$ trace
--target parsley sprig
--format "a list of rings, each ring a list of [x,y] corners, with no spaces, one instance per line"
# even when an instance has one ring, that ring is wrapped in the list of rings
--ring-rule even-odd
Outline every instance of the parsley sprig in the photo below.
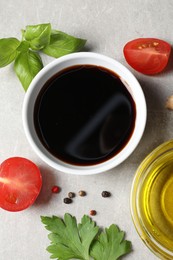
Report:
[[[36,75],[43,67],[42,59],[41,58],[39,52],[41,52],[52,57],[57,58],[67,54],[81,50],[87,41],[84,39],[77,38],[60,31],[52,29],[50,23],[45,24],[31,25],[26,26],[25,30],[22,30],[22,40],[20,41],[14,37],[8,38],[4,38],[0,39],[0,68],[14,62],[14,70],[20,81],[25,91],[27,90],[32,80]]]
[[[102,231],[90,217],[86,215],[82,216],[81,223],[77,224],[77,219],[66,212],[63,219],[56,216],[49,217],[45,216],[41,216],[41,222],[45,225],[46,229],[51,232],[48,236],[52,244],[47,248],[47,252],[51,253],[51,258],[62,260],[75,259],[87,260],[91,259],[98,260],[115,260],[124,255],[128,253],[132,250],[131,242],[124,239],[125,232],[119,230],[119,228],[114,224]]]

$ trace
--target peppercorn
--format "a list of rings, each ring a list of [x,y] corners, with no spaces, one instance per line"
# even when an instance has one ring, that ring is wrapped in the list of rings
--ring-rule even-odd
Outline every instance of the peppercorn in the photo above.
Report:
[[[86,196],[86,192],[82,190],[80,191],[79,192],[79,196],[83,196],[81,197]]]
[[[68,194],[68,198],[74,198],[75,197],[75,193],[73,192],[69,192]]]
[[[52,193],[57,193],[61,190],[60,189],[59,187],[55,185],[55,186],[52,187]]]
[[[110,197],[111,195],[111,193],[107,191],[103,191],[102,193],[102,197],[107,198],[105,197]]]
[[[64,200],[63,200],[65,204],[69,204],[72,203],[72,199],[70,198],[64,198]]]
[[[96,210],[90,210],[90,214],[91,216],[95,216],[97,214]]]

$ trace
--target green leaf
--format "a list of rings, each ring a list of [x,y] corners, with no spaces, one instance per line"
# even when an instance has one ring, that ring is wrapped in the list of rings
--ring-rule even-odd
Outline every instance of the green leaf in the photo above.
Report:
[[[20,45],[18,46],[17,51],[21,52],[25,52],[28,51],[29,47],[30,47],[30,45],[28,41],[21,41]]]
[[[17,54],[18,54],[17,49],[20,43],[20,41],[18,39],[14,38],[2,38],[4,39],[0,39],[0,67],[3,67],[9,64],[16,58]]]
[[[39,54],[36,53],[30,50],[26,51],[28,52],[21,52],[17,57],[14,64],[14,70],[23,86],[24,89],[27,90],[32,80],[38,72],[42,69],[43,65],[40,57]]]
[[[86,40],[84,39],[76,38],[63,32],[56,30],[52,30],[52,32],[50,38],[50,43],[44,48],[42,50],[44,53],[50,56],[57,58],[64,55],[74,52],[80,51],[84,46],[86,42]]]
[[[34,50],[40,50],[48,45],[50,41],[51,30],[51,26],[50,23],[48,23],[46,24],[30,25],[26,26],[26,31],[22,30],[22,34],[23,38],[29,42],[30,43],[30,47]]]
[[[51,245],[46,249],[52,254],[50,258],[56,258],[64,260],[75,258],[76,259],[90,260],[89,252],[90,246],[95,237],[98,233],[99,229],[91,219],[87,216],[83,217],[80,224],[78,226],[77,223],[76,218],[66,213],[64,216],[64,220],[60,218],[55,216],[51,217],[41,217],[42,223],[46,225],[46,229],[50,231],[49,238],[51,241]]]
[[[101,233],[97,239],[98,240],[95,240],[92,246],[90,253],[94,260],[115,260],[124,255],[132,251],[131,243],[130,241],[124,240],[124,232],[119,230],[119,229],[116,225],[112,224],[108,229],[106,227],[105,232],[101,232]]]

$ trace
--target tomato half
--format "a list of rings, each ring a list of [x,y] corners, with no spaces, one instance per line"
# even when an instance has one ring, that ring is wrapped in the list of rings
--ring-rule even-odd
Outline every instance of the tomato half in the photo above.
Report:
[[[166,66],[168,62],[171,50],[171,45],[168,43],[162,40],[153,38],[138,38],[140,39],[136,39],[129,42],[125,45],[123,50],[125,58],[129,65],[136,70],[144,74],[153,75],[151,74],[156,74],[162,71]]]
[[[0,166],[0,207],[6,210],[11,211],[20,211],[25,209],[32,205],[36,199],[41,189],[42,183],[42,179],[39,168],[35,164],[29,160],[24,158],[18,157],[13,157],[4,161]]]

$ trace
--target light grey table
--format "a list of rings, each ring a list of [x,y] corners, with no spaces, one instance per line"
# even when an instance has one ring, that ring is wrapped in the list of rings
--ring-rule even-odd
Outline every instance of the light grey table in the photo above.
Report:
[[[26,139],[23,128],[21,115],[23,99],[25,94],[20,83],[14,74],[12,65],[0,69],[0,162],[11,156],[21,156],[32,160],[39,165],[43,176],[43,189],[35,204],[30,208],[22,212],[12,213],[0,209],[0,260],[48,260],[49,258],[46,248],[49,243],[46,231],[40,221],[40,215],[55,215],[62,216],[66,212],[73,214],[80,220],[83,214],[88,214],[91,209],[96,209],[98,213],[93,219],[100,225],[106,227],[115,222],[121,229],[126,231],[126,238],[132,241],[134,251],[124,259],[143,260],[152,260],[157,259],[141,241],[132,223],[129,204],[130,191],[133,178],[137,167],[148,153],[158,145],[167,140],[172,138],[173,128],[173,112],[166,110],[165,105],[167,97],[173,94],[173,62],[169,64],[166,72],[156,76],[145,76],[136,72],[128,66],[123,56],[122,50],[125,43],[135,38],[142,37],[154,37],[163,39],[171,43],[173,42],[173,0],[167,0],[143,0],[104,0],[52,0],[48,1],[42,0],[22,0],[0,0],[0,38],[15,36],[20,39],[20,30],[29,24],[45,23],[50,22],[53,28],[58,29],[78,37],[87,39],[87,50],[104,54],[117,60],[128,67],[135,75],[141,84],[146,97],[148,112],[148,118],[145,132],[140,143],[134,152],[124,163],[108,172],[99,175],[85,176],[73,176],[58,172],[43,163],[32,150]],[[71,205],[62,204],[63,199],[69,191],[77,192],[82,189],[86,190],[88,195],[84,198],[77,197]],[[58,195],[51,195],[51,186],[57,183],[62,189]],[[99,195],[103,190],[109,190],[112,194],[111,198],[105,200]],[[42,55],[44,66],[54,59],[47,56]]]

